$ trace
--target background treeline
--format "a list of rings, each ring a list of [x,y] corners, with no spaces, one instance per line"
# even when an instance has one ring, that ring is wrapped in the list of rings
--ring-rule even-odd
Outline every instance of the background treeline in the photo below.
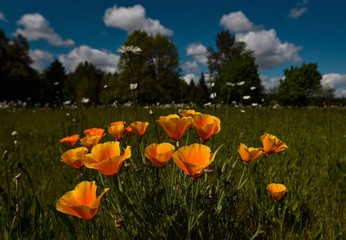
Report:
[[[41,73],[31,67],[32,61],[29,55],[30,47],[26,39],[20,34],[10,40],[0,28],[0,101],[24,101],[31,105],[59,107],[66,101],[78,104],[84,99],[89,99],[88,104],[107,104],[132,102],[135,98],[137,103],[143,105],[162,103],[188,103],[192,102],[201,105],[211,101],[224,104],[276,104],[295,106],[318,105],[337,103],[342,104],[346,99],[334,99],[334,89],[323,89],[320,84],[321,76],[316,63],[304,63],[300,66],[292,67],[284,71],[284,77],[277,88],[265,93],[259,75],[253,52],[249,51],[244,42],[237,42],[234,36],[227,31],[220,32],[216,37],[216,49],[208,48],[208,60],[209,76],[208,80],[203,72],[197,82],[191,80],[189,84],[181,78],[181,72],[178,52],[174,43],[165,36],[159,34],[152,36],[140,31],[134,31],[123,45],[130,46],[139,46],[142,50],[139,54],[128,53],[122,54],[118,65],[119,71],[114,73],[107,73],[90,62],[82,62],[71,72],[67,72],[62,63],[56,59],[45,69]],[[130,84],[136,84],[136,89],[130,89]]]

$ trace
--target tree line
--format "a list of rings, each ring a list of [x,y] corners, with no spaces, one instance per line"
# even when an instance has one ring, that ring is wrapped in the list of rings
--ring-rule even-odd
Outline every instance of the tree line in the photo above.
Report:
[[[208,58],[209,78],[202,72],[197,82],[192,80],[188,83],[182,79],[178,51],[174,43],[165,36],[158,34],[153,36],[141,31],[136,31],[129,35],[123,46],[138,46],[142,51],[138,54],[126,52],[121,55],[118,65],[119,71],[114,73],[108,73],[100,69],[91,62],[80,62],[73,71],[68,73],[62,63],[56,59],[43,71],[39,72],[31,67],[32,61],[29,55],[30,47],[25,37],[18,35],[10,39],[5,34],[0,28],[0,101],[14,101],[19,100],[34,104],[57,107],[62,106],[64,102],[69,101],[79,104],[83,99],[88,99],[89,103],[98,105],[102,104],[123,103],[135,101],[139,104],[144,105],[162,103],[194,103],[201,105],[211,101],[224,104],[245,104],[277,102],[283,105],[300,106],[310,105],[313,98],[322,101],[326,99],[333,99],[333,89],[323,90],[320,83],[322,77],[318,70],[316,63],[304,64],[298,67],[292,67],[284,71],[285,76],[280,82],[280,86],[265,93],[259,75],[253,52],[248,50],[245,43],[236,41],[235,36],[227,31],[220,32],[216,37],[216,49],[208,48]]]

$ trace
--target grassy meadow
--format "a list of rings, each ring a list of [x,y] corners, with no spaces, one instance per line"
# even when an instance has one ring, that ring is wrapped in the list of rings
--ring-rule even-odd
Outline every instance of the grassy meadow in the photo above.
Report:
[[[144,156],[143,149],[151,143],[171,142],[164,131],[154,123],[159,117],[178,112],[179,108],[138,108],[137,119],[134,108],[94,108],[54,110],[46,109],[0,109],[0,194],[0,239],[281,239],[346,239],[346,109],[292,109],[244,108],[245,112],[238,108],[211,108],[194,108],[200,112],[215,115],[221,119],[221,131],[205,143],[214,152],[221,146],[208,171],[196,180],[192,180],[171,160],[166,167],[159,169]],[[85,128],[105,128],[107,133],[100,142],[115,141],[107,132],[109,123],[123,119],[128,124],[136,120],[150,122],[147,131],[139,141],[136,135],[129,136],[124,144],[131,146],[132,155],[114,177],[106,177],[94,169],[83,168],[79,171],[60,161],[60,156],[71,147],[59,142],[61,138],[77,133],[82,135]],[[102,198],[99,211],[93,220],[80,219],[57,211],[55,205],[58,199],[67,192],[73,190],[77,184],[85,180],[96,182],[98,196],[104,188],[111,188]],[[261,147],[261,135],[266,132],[274,135],[289,145],[286,150],[254,161],[247,165],[243,164],[237,149],[240,143],[255,147]],[[265,187],[270,183],[283,183],[289,192],[277,203],[271,199]],[[180,147],[200,142],[194,130],[188,130],[179,142]]]

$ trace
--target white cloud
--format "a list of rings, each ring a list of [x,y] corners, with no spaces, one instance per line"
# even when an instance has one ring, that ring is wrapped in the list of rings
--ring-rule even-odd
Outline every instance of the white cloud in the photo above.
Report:
[[[113,73],[117,71],[118,69],[119,56],[111,53],[107,51],[103,50],[94,49],[85,45],[83,45],[76,48],[71,51],[66,55],[59,55],[59,59],[63,64],[68,71],[74,71],[77,65],[80,63],[87,61],[93,64],[104,71]]]
[[[42,39],[47,40],[50,45],[57,46],[70,46],[74,45],[74,41],[70,39],[63,40],[61,36],[56,33],[53,28],[51,28],[49,23],[42,15],[38,13],[32,14],[25,14],[17,21],[17,25],[20,25],[24,28],[18,28],[15,33],[20,34],[27,38],[29,40],[37,40]]]
[[[302,61],[299,55],[299,51],[303,48],[292,43],[287,42],[283,42],[279,39],[275,30],[274,29],[266,30],[250,22],[245,15],[241,12],[237,12],[235,13],[230,13],[227,19],[236,19],[235,23],[232,23],[225,20],[224,15],[221,19],[220,24],[225,27],[225,29],[229,30],[235,33],[237,41],[242,41],[246,43],[248,48],[253,51],[256,59],[256,63],[258,64],[260,69],[268,69],[281,64],[292,61],[297,62]]]
[[[0,11],[0,21],[8,22],[7,21],[7,20],[4,14]]]
[[[299,2],[298,2],[295,7],[291,9],[289,14],[288,15],[289,18],[298,18],[309,10],[308,9],[306,6],[308,2],[308,0],[303,0]]]
[[[186,54],[193,57],[193,59],[202,64],[206,66],[207,66],[207,53],[208,55],[207,47],[206,47],[200,43],[190,43],[186,50]]]
[[[280,84],[280,80],[284,78],[285,77],[270,77],[266,75],[260,75],[261,82],[263,86],[266,91],[270,91],[272,89],[276,88]]]
[[[182,65],[182,69],[183,69],[185,73],[190,74],[197,74],[201,72],[201,69],[198,63],[196,63],[198,62],[194,60],[192,61],[187,61]]]
[[[324,74],[322,77],[321,83],[322,87],[327,88],[331,88],[335,89],[335,96],[338,97],[346,97],[346,74],[332,73],[328,73],[330,74]]]
[[[34,62],[30,65],[34,68],[40,71],[47,67],[47,66],[53,60],[53,56],[50,52],[43,50],[37,49],[33,50],[31,49],[29,53],[29,55],[33,61]]]
[[[182,77],[189,85],[191,81],[194,81],[196,83],[198,78],[195,74],[191,73],[185,75]]]
[[[147,32],[148,34],[155,35],[155,34],[172,35],[173,34],[172,30],[166,28],[161,24],[159,20],[155,20],[150,18],[147,18],[145,10],[142,5],[137,4],[132,7],[117,7],[116,5],[112,8],[108,8],[105,13],[103,19],[106,25],[106,26],[118,28],[125,30],[129,34],[136,30],[141,30]]]
[[[244,14],[240,11],[236,12],[232,12],[227,15],[223,15],[220,21],[220,24],[232,32],[245,32],[253,30],[254,26]]]

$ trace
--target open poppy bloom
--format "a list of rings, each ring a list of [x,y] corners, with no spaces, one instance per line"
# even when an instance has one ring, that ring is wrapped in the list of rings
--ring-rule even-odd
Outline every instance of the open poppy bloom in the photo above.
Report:
[[[136,134],[138,137],[142,137],[144,134],[149,124],[148,122],[144,122],[136,121],[132,123],[131,122],[130,126],[132,130],[132,132]]]
[[[195,115],[192,119],[192,125],[195,130],[202,141],[205,142],[213,135],[217,133],[221,130],[220,121],[218,117],[207,114],[197,114],[199,115]]]
[[[196,110],[188,109],[182,109],[184,110],[180,110],[179,113],[182,117],[193,117],[195,115],[202,114],[199,112],[194,111]]]
[[[88,149],[85,147],[77,147],[79,148],[71,149],[67,151],[61,155],[61,161],[69,165],[74,168],[79,169],[83,166],[83,160],[84,156],[88,153]]]
[[[171,158],[175,148],[172,144],[168,143],[160,143],[162,144],[152,143],[154,144],[150,144],[145,150],[145,156],[159,168],[160,168],[164,167]]]
[[[102,128],[88,128],[90,129],[85,129],[84,132],[85,136],[100,136],[102,138],[105,134],[105,130]]]
[[[99,143],[102,137],[98,136],[87,136],[81,139],[80,140],[80,144],[85,147],[86,147],[90,152],[92,148]]]
[[[213,162],[216,155],[217,151],[215,153],[211,153],[211,151],[209,147],[205,145],[195,143],[189,146],[184,146],[175,151],[172,156],[174,161],[178,166],[180,168],[193,179],[196,179],[200,177],[211,162]]]
[[[263,152],[262,148],[256,148],[250,147],[248,148],[245,144],[241,143],[238,147],[237,150],[240,155],[242,159],[243,163],[247,164],[254,160],[263,154]]]
[[[166,133],[170,139],[176,142],[181,138],[187,129],[191,127],[191,117],[184,117],[180,118],[177,114],[171,114],[167,116],[162,116],[157,120],[156,121],[163,129]]]
[[[80,136],[79,134],[73,134],[75,135],[68,136],[59,140],[61,141],[59,142],[64,143],[70,146],[74,146],[77,141],[79,140]]]
[[[261,138],[263,145],[263,150],[266,155],[270,155],[284,150],[288,148],[288,146],[284,142],[280,140],[275,136],[268,133],[264,133],[261,137]]]
[[[120,143],[117,141],[113,141],[111,142],[107,142],[98,144],[94,146],[89,154],[85,155],[84,160],[84,165],[88,168],[96,169],[97,170],[108,177],[114,176],[119,170],[123,162],[127,159],[131,157],[131,150],[129,146],[125,150],[121,155],[120,148]]]
[[[58,200],[56,204],[56,209],[61,212],[80,218],[83,218],[88,220],[92,220],[95,216],[99,210],[100,202],[103,196],[110,188],[105,188],[100,195],[96,199],[96,193],[97,187],[94,180],[91,182],[87,181],[83,181],[76,186],[75,189],[66,193],[61,197]]]
[[[116,140],[120,140],[122,138],[123,134],[125,131],[125,122],[123,121],[115,121],[117,122],[112,122],[108,127],[108,131],[110,135],[114,137]]]
[[[278,201],[282,199],[282,197],[289,191],[286,188],[286,186],[282,184],[272,183],[270,184],[268,184],[266,188],[268,191],[271,197],[274,201]]]

